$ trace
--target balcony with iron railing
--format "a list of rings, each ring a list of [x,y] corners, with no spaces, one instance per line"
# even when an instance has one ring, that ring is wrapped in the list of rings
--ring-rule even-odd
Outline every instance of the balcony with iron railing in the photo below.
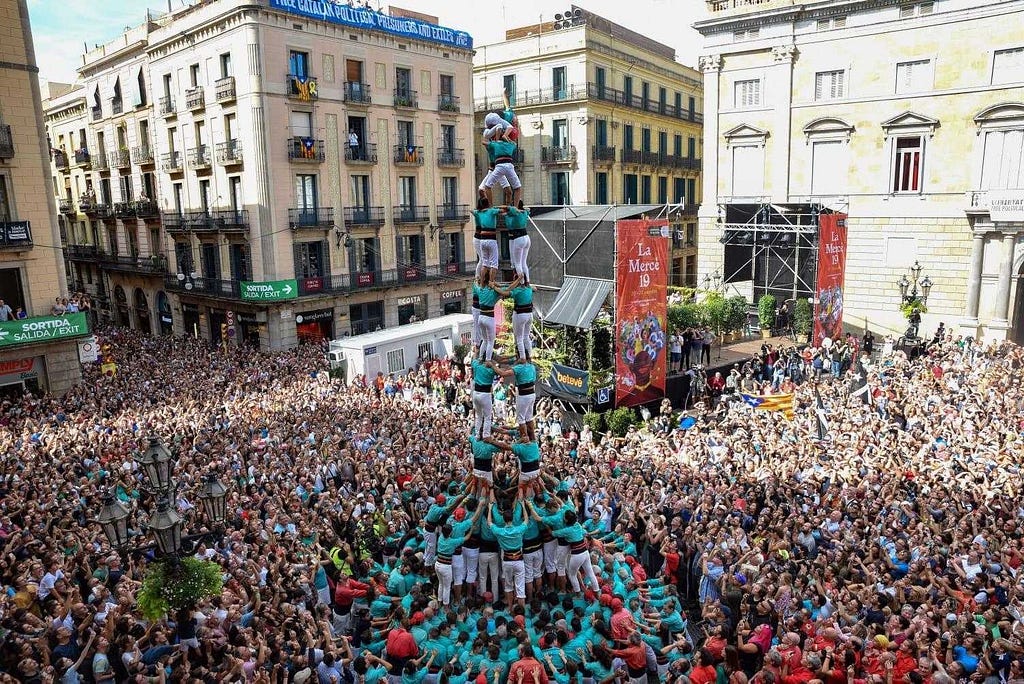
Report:
[[[217,143],[217,162],[224,166],[229,166],[241,164],[243,159],[241,142],[237,139],[230,140]]]
[[[411,166],[418,166],[424,164],[423,146],[398,144],[393,147],[393,162],[398,165]]]
[[[345,146],[344,158],[347,163],[357,165],[372,165],[378,162],[377,152],[375,143],[363,143],[355,147],[348,145]]]
[[[179,173],[183,171],[182,154],[178,151],[161,154],[161,169],[166,172],[171,173]]]
[[[437,151],[437,163],[438,167],[447,168],[460,168],[465,166],[465,154],[463,148],[445,147],[440,147]]]
[[[91,164],[92,171],[109,172],[109,167],[107,157],[108,156],[104,149],[102,147],[96,154],[92,155]]]
[[[288,210],[289,218],[289,226],[294,230],[303,228],[310,229],[325,229],[333,227],[334,223],[334,209],[331,207],[317,207],[315,208],[292,208]]]
[[[106,220],[112,218],[113,214],[111,205],[107,202],[98,201],[93,204],[91,216],[98,220]]]
[[[702,114],[685,107],[654,100],[596,83],[589,82],[569,85],[560,89],[541,89],[530,91],[520,91],[515,93],[513,105],[518,109],[535,106],[588,99],[601,101],[674,119],[699,123],[703,121]],[[474,110],[479,112],[504,108],[502,95],[491,95],[474,100]]]
[[[575,162],[577,158],[577,153],[575,147],[567,145],[565,146],[544,146],[541,150],[541,160],[542,164],[571,164]]]
[[[121,255],[109,254],[99,249],[96,258],[105,270],[124,272],[138,272],[154,274],[167,273],[167,258],[162,252],[148,255]]]
[[[218,103],[226,103],[236,99],[236,85],[234,76],[228,76],[215,81],[215,97]]]
[[[205,106],[205,96],[203,86],[196,86],[185,90],[185,103],[187,110],[194,111],[202,110]]]
[[[158,103],[158,107],[160,115],[166,117],[176,116],[176,109],[174,101],[171,96],[164,96],[159,99]]]
[[[85,169],[91,168],[91,156],[88,150],[84,148],[75,150],[74,155],[75,165]]]
[[[0,160],[13,158],[15,153],[11,125],[7,124],[0,124]]]
[[[59,213],[66,215],[74,215],[76,212],[73,200],[69,198],[61,198],[59,201]]]
[[[128,148],[121,148],[121,149],[108,153],[108,160],[111,168],[121,169],[130,167],[131,163],[131,157]]]
[[[324,152],[324,141],[311,138],[292,136],[287,140],[287,151],[289,160],[295,162],[322,163],[325,157]]]
[[[437,219],[440,222],[466,222],[470,217],[470,212],[469,205],[465,204],[441,204],[436,205]]]
[[[594,145],[592,148],[592,161],[612,163],[615,161],[616,153],[616,148],[613,146],[608,146]]]
[[[145,144],[143,145],[139,145],[132,148],[132,162],[141,166],[150,165],[154,164],[154,151],[149,145]]]
[[[393,221],[396,223],[426,223],[430,221],[429,211],[429,207],[425,205],[400,205],[393,208]]]
[[[312,101],[318,99],[318,82],[316,77],[308,76],[299,76],[292,74],[288,74],[287,79],[287,92],[290,97],[302,101]]]
[[[135,216],[145,219],[150,218],[155,218],[159,216],[159,210],[156,201],[149,199],[139,199],[132,202],[132,209]]]
[[[343,99],[347,104],[359,106],[367,106],[372,103],[371,88],[369,84],[357,82],[345,82],[343,85]]]
[[[449,93],[443,93],[438,96],[438,111],[443,114],[456,114],[460,113],[460,97]]]
[[[164,276],[164,289],[181,293],[200,294],[212,297],[230,299],[240,299],[240,280],[232,280],[208,278],[199,276],[193,277],[182,274]]]
[[[57,169],[63,171],[69,169],[69,163],[68,156],[63,151],[55,150],[54,153],[54,163]]]
[[[118,218],[131,218],[135,216],[133,203],[132,201],[114,202],[114,215]]]
[[[642,154],[640,150],[628,150],[622,149],[620,155],[620,161],[625,164],[641,164]]]
[[[394,104],[395,108],[414,109],[418,109],[418,95],[417,91],[406,88],[397,88],[393,90]]]
[[[97,261],[102,251],[95,245],[72,244],[65,247],[64,250],[66,255],[73,260],[90,261]]]
[[[383,225],[385,221],[384,206],[351,206],[345,207],[343,213],[344,221],[347,226],[372,226]]]
[[[86,215],[92,215],[95,210],[96,201],[94,193],[89,192],[79,194],[78,202],[79,210]]]
[[[640,161],[641,165],[655,167],[662,166],[662,155],[659,153],[647,150],[641,150],[640,155]]]
[[[110,100],[111,104],[111,111],[113,115],[119,115],[123,113],[123,98],[113,98]]]
[[[247,209],[225,209],[193,210],[178,213],[164,213],[160,219],[166,231],[176,232],[187,230],[203,232],[211,231],[224,232],[247,232],[249,228],[249,218]]]
[[[208,145],[200,145],[188,150],[188,162],[190,167],[196,169],[209,169],[211,165],[211,157]]]

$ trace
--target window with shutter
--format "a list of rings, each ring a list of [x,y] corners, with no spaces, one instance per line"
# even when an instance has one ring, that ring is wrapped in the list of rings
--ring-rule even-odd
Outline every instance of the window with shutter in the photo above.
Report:
[[[824,100],[839,99],[845,96],[844,81],[845,83],[845,72],[841,70],[836,71],[818,72],[815,77],[815,100]]]
[[[996,50],[993,57],[993,65],[992,84],[998,84],[1012,83],[1024,81],[1024,46],[1010,49]]]
[[[734,96],[736,108],[747,108],[761,105],[760,90],[760,79],[752,79],[750,80],[735,81],[735,91]]]
[[[984,157],[982,173],[982,189],[1015,189],[1024,187],[1024,130],[1009,130],[1005,131],[986,131],[984,142]]]
[[[915,5],[906,5],[900,8],[900,18],[909,18],[914,16],[915,12]]]
[[[928,59],[897,63],[896,75],[896,94],[902,94],[920,92],[930,89],[932,84],[932,62]]]
[[[922,3],[918,6],[918,12],[919,16],[922,16],[932,14],[934,10],[934,3],[930,2]]]
[[[892,166],[893,172],[892,192],[896,193],[907,192],[921,192],[921,181],[923,173],[923,138],[920,136],[896,137],[893,142],[894,157]]]
[[[833,28],[844,28],[846,25],[846,17],[837,17],[833,19]]]

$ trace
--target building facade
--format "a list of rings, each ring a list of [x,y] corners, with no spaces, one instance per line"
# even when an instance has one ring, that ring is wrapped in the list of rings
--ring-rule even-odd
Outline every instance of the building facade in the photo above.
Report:
[[[789,0],[709,0],[706,17],[695,25],[706,41],[700,65],[705,77],[705,184],[700,216],[700,272],[723,274],[730,286],[755,296],[766,291],[793,296],[813,295],[818,213],[831,210],[847,214],[848,236],[843,307],[846,328],[900,336],[906,327],[899,309],[901,297],[897,282],[917,261],[933,283],[922,328],[931,331],[942,320],[969,336],[1024,338],[1023,251],[1020,242],[1024,231],[1022,149],[1024,138],[1024,39],[1018,28],[1024,16],[1022,0],[965,1],[833,0],[808,6]]]
[[[507,92],[521,124],[520,159],[516,166],[524,186],[523,201],[528,205],[678,204],[669,214],[673,225],[672,285],[696,283],[697,205],[700,194],[702,95],[700,73],[675,61],[675,50],[574,6],[571,11],[553,21],[507,31],[505,42],[478,47],[474,62],[474,108],[477,120],[473,143],[478,183],[487,169],[487,158],[480,141],[484,115],[503,108],[502,92]]]
[[[12,313],[22,309],[26,317],[18,320],[4,309],[5,321],[0,321],[0,395],[17,397],[24,388],[62,393],[82,379],[77,342],[90,331],[84,313],[67,316],[50,315],[56,300],[67,296],[67,285],[61,258],[61,244],[51,183],[50,166],[38,75],[26,1],[22,0],[1,0],[0,15],[9,18],[0,24],[0,298]]]
[[[112,103],[92,127],[96,148],[102,132],[106,155],[123,164],[109,188],[114,227],[95,244],[107,266],[115,256],[120,274],[105,281],[113,320],[157,333],[192,334],[214,342],[249,343],[268,349],[286,348],[306,339],[355,334],[463,309],[473,267],[468,220],[473,181],[464,146],[470,135],[471,42],[465,34],[437,27],[435,18],[349,11],[339,4],[337,16],[305,15],[278,0],[220,0],[195,4],[154,18],[85,56],[81,72],[87,105]],[[133,101],[114,114],[117,94]],[[120,238],[116,252],[104,239]]]

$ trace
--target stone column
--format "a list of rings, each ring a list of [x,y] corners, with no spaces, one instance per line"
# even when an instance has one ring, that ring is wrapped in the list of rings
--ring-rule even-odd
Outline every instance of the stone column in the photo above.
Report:
[[[762,194],[769,194],[775,202],[787,202],[789,198],[791,146],[792,96],[793,64],[797,53],[795,45],[783,45],[772,48],[772,54],[775,65],[774,73],[779,77],[777,85],[773,87],[771,96],[775,101],[772,132],[772,140],[768,148],[775,151],[770,162],[771,176],[765,180],[770,184]],[[762,97],[769,97],[768,91],[762,88]]]
[[[1012,279],[1012,271],[1014,251],[1016,239],[1016,233],[1003,233],[1002,244],[1003,250],[998,278],[995,308],[995,316],[991,327],[1004,330],[1009,329],[1009,309]]]
[[[698,215],[698,274],[708,275],[723,266],[724,249],[719,241],[721,230],[718,224],[719,188],[719,120],[721,73],[723,62],[721,55],[700,56],[699,66],[704,76],[703,105],[703,153],[701,175],[702,197]]]
[[[973,238],[970,269],[968,277],[966,301],[966,317],[963,325],[977,325],[985,245],[985,233],[975,232]]]

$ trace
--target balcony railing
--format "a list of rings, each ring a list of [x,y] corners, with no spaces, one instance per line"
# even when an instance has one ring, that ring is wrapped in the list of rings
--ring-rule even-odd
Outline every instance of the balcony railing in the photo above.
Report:
[[[288,159],[292,161],[319,163],[324,161],[324,145],[323,140],[301,137],[291,137],[288,141]]]
[[[102,107],[98,106],[91,108],[91,117],[93,121],[97,121],[101,119],[103,115],[102,112]]]
[[[316,208],[293,208],[288,210],[289,214],[289,225],[292,229],[307,228],[316,228],[320,229],[329,228],[334,225],[334,210],[330,207],[318,207]]]
[[[87,149],[79,149],[74,152],[75,165],[85,168],[89,168],[91,165],[91,155]]]
[[[408,145],[399,144],[394,146],[393,151],[393,163],[401,165],[421,165],[424,163],[422,146]]]
[[[111,205],[107,202],[96,202],[93,207],[93,214],[96,219],[101,220],[111,219],[113,214]]]
[[[159,216],[159,210],[156,201],[149,199],[137,199],[132,204],[132,209],[134,214],[140,218],[154,218]]]
[[[178,292],[208,295],[206,296],[234,299],[240,299],[240,281],[199,277],[193,278],[185,276],[179,279],[176,275],[167,275],[164,282],[165,289]]]
[[[126,147],[115,151],[108,153],[108,158],[110,167],[119,169],[131,167],[131,159],[129,151]]]
[[[624,150],[621,151],[621,157],[620,161],[625,164],[641,164],[642,154],[640,150]]]
[[[357,105],[369,105],[372,103],[371,88],[369,84],[357,82],[345,82],[343,85],[343,98],[346,103]]]
[[[311,76],[305,76],[305,77],[289,74],[287,78],[288,95],[301,101],[312,101],[318,99],[318,83],[316,78]]]
[[[92,154],[91,165],[92,170],[103,172],[109,171],[109,167],[107,159],[107,153],[101,148],[97,154],[93,155]]]
[[[547,146],[542,148],[541,162],[544,164],[570,164],[576,161],[576,150],[574,146],[561,146],[553,147]]]
[[[120,98],[111,98],[111,110],[113,115],[120,115],[123,111],[123,100]]]
[[[217,162],[222,165],[227,166],[236,165],[242,163],[242,145],[238,139],[232,139],[217,144]]]
[[[346,144],[344,158],[347,163],[358,164],[376,164],[378,161],[377,152],[375,143],[362,143],[354,148]]]
[[[174,101],[171,96],[165,96],[160,98],[158,103],[160,116],[168,117],[176,115],[176,109]]]
[[[174,152],[166,153],[161,156],[161,167],[163,171],[170,173],[178,173],[183,171],[182,156],[180,152],[176,151]]]
[[[211,167],[210,151],[208,145],[202,145],[188,150],[188,163],[192,168],[201,169],[205,169]]]
[[[569,85],[561,89],[543,89],[531,91],[519,91],[515,93],[513,104],[519,109],[527,107],[567,101],[591,99],[613,103],[620,106],[643,111],[680,120],[701,123],[703,119],[702,114],[683,106],[677,107],[673,104],[661,102],[592,82]],[[474,100],[474,110],[478,112],[504,108],[501,95],[493,95]]]
[[[395,223],[424,223],[429,222],[429,207],[424,205],[409,205],[405,206],[398,206],[393,209],[393,219]]]
[[[125,202],[118,202],[114,203],[114,215],[118,218],[130,218],[135,216],[134,209],[132,201],[127,201]]]
[[[33,244],[30,221],[9,221],[7,222],[0,222],[0,248],[23,247],[30,246]]]
[[[68,156],[63,152],[58,150],[54,152],[54,163],[56,167],[60,170],[67,170],[69,166]]]
[[[418,95],[417,91],[404,88],[397,88],[393,90],[394,102],[394,107],[401,108],[414,109],[418,108]]]
[[[74,202],[69,198],[63,198],[59,200],[59,213],[67,215],[72,215],[76,213]]]
[[[464,150],[460,148],[442,147],[437,149],[437,163],[439,167],[460,168],[465,165],[465,157]]]
[[[101,252],[96,245],[69,245],[64,249],[67,256],[73,259],[80,260],[97,260]]]
[[[185,91],[185,104],[187,109],[191,111],[195,111],[203,109],[205,106],[205,98],[203,86],[196,86]]]
[[[596,162],[614,162],[616,155],[616,148],[613,146],[604,146],[594,145],[592,148],[592,160]]]
[[[236,99],[236,90],[235,79],[232,75],[217,80],[215,83],[215,97],[218,103],[225,103]]]
[[[466,222],[470,217],[470,212],[469,205],[465,204],[438,204],[436,207],[438,221],[445,222]]]
[[[161,253],[146,255],[118,255],[108,254],[99,249],[96,258],[107,270],[130,272],[167,273],[167,260],[165,255]]]
[[[86,215],[90,215],[94,214],[96,202],[94,194],[88,193],[82,193],[78,199],[79,210]]]
[[[14,148],[12,130],[10,124],[0,125],[0,159],[9,159],[14,157]]]
[[[455,95],[442,93],[438,97],[438,111],[443,113],[458,114],[460,111],[460,97]]]
[[[166,230],[171,231],[191,230],[196,231],[245,232],[249,227],[248,211],[243,209],[218,209],[187,211],[180,213],[164,213],[161,218],[161,222]]]
[[[349,226],[354,225],[376,226],[384,224],[385,220],[384,210],[384,206],[366,206],[364,207],[357,206],[353,207],[344,207],[344,223]]]
[[[648,151],[641,151],[641,164],[647,166],[661,166],[662,157],[659,153]]]
[[[154,163],[154,150],[148,145],[140,145],[132,148],[132,161],[139,165],[150,165]]]

